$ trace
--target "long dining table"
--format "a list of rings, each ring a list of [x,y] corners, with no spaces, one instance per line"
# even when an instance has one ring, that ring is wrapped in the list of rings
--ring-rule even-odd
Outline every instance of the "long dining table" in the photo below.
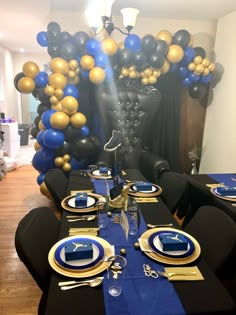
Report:
[[[170,281],[171,285],[183,308],[184,314],[235,314],[235,308],[234,301],[213,272],[211,270],[204,260],[201,254],[197,260],[190,264],[198,267],[204,278],[202,281]],[[117,310],[113,308],[112,312],[108,312],[104,300],[103,284],[95,288],[86,287],[82,287],[66,291],[62,291],[57,283],[61,281],[72,280],[57,272],[52,269],[51,279],[47,298],[45,315],[61,315],[68,314],[73,315],[84,314],[88,315],[92,314],[103,315],[107,314],[116,315],[121,314],[132,315],[136,315],[135,310],[122,308]],[[176,229],[181,229],[166,206],[158,196],[157,198],[158,202],[152,203],[139,203],[140,212],[145,222],[156,224],[172,223]],[[86,190],[95,188],[90,177],[81,175],[79,172],[74,172],[70,177],[69,185],[67,191],[68,195],[74,190]],[[62,212],[58,241],[68,236],[69,228],[74,227],[97,227],[98,223],[97,220],[90,222],[77,222],[69,223],[65,217],[70,213],[66,210]],[[141,315],[158,314],[162,315],[173,314],[179,315],[178,311],[168,311],[168,303],[170,303],[167,296],[163,298],[161,292],[155,296],[156,305],[161,302],[165,307],[163,312],[159,311],[156,313],[147,306],[145,311]],[[126,174],[123,179],[129,179],[130,181],[145,180],[138,170],[126,170]],[[136,250],[138,254],[155,264],[155,262],[140,250]],[[139,235],[136,235],[131,242],[137,242]],[[120,254],[120,250],[116,248],[116,254]],[[156,283],[162,280],[159,278],[155,279]],[[119,297],[111,297],[118,300],[117,306],[119,302]],[[144,281],[151,281],[148,278]],[[128,294],[132,295],[132,291]]]

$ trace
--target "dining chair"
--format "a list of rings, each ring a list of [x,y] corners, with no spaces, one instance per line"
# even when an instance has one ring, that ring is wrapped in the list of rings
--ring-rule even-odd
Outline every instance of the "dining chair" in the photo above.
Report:
[[[51,269],[48,260],[48,253],[51,247],[56,243],[58,235],[59,223],[52,209],[45,207],[39,207],[33,209],[20,220],[15,233],[15,249],[20,259],[26,267],[33,278],[43,293],[39,305],[39,314],[43,314],[43,310],[45,302],[51,274]]]
[[[46,186],[52,197],[56,207],[59,211],[62,211],[61,202],[66,196],[68,184],[69,182],[68,178],[61,168],[53,168],[49,170],[48,170],[46,174],[45,175],[44,182]]]
[[[204,258],[213,271],[221,278],[229,277],[232,279],[236,274],[235,270],[236,256],[236,223],[222,210],[213,206],[207,205],[199,208],[193,217],[184,228],[185,232],[190,234],[197,239],[200,244],[202,253]]]

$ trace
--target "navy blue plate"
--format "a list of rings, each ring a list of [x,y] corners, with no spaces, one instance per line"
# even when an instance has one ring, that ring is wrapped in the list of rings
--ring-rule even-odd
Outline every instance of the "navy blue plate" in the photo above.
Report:
[[[55,251],[55,255],[54,256],[55,262],[63,268],[71,270],[84,270],[95,266],[101,261],[104,256],[104,249],[102,245],[100,243],[93,239],[82,237],[77,236],[73,239],[69,241],[67,240],[66,240],[59,245]],[[94,253],[94,258],[92,259],[87,259],[70,261],[66,261],[65,258],[65,247],[67,243],[72,243],[70,242],[80,243],[87,242],[91,242],[93,247]]]
[[[166,257],[175,258],[183,258],[188,257],[192,255],[195,249],[195,247],[193,241],[187,236],[181,233],[181,231],[177,233],[170,230],[164,230],[166,231],[161,230],[163,231],[156,232],[151,235],[148,240],[149,244],[149,245],[152,249],[152,250],[161,255]],[[179,234],[180,234],[184,236],[188,242],[188,249],[184,251],[174,251],[176,252],[168,251],[163,251],[161,247],[161,244],[159,240],[159,236],[165,234],[174,234],[172,233]],[[158,244],[159,242],[160,244],[160,245]]]

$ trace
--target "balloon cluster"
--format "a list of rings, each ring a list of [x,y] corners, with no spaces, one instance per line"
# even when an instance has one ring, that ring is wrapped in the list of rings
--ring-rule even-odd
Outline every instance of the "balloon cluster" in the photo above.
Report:
[[[28,61],[22,66],[22,71],[15,76],[14,81],[15,88],[22,93],[30,93],[40,101],[37,110],[38,115],[34,121],[35,125],[31,131],[31,135],[36,139],[35,148],[36,152],[32,164],[39,173],[37,180],[40,186],[44,184],[44,175],[51,167],[61,167],[67,174],[73,169],[86,167],[90,160],[99,151],[100,143],[98,137],[91,135],[87,123],[87,118],[80,110],[80,83],[87,80],[98,86],[104,83],[108,84],[112,79],[116,80],[124,78],[139,80],[145,85],[158,85],[159,78],[169,72],[177,72],[183,85],[188,87],[189,95],[194,98],[200,98],[206,93],[207,87],[211,80],[215,65],[206,56],[205,50],[200,47],[193,48],[193,38],[187,30],[179,30],[173,36],[168,30],[161,30],[155,36],[148,34],[141,38],[135,34],[131,34],[126,37],[123,43],[118,44],[111,37],[107,37],[100,41],[90,36],[85,32],[79,31],[72,35],[67,32],[61,31],[60,25],[56,22],[50,22],[47,26],[47,31],[38,32],[36,40],[39,45],[46,48],[48,53],[51,58],[49,64],[49,71],[40,71],[39,67],[34,61]],[[45,186],[42,186],[41,191],[45,192]]]

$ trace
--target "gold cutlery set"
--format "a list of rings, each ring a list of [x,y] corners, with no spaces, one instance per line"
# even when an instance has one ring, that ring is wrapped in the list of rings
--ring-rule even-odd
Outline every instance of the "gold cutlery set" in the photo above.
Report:
[[[59,282],[58,285],[63,291],[68,290],[82,286],[86,286],[95,287],[99,285],[103,282],[104,277],[96,277],[96,278],[80,281],[71,281]]]

